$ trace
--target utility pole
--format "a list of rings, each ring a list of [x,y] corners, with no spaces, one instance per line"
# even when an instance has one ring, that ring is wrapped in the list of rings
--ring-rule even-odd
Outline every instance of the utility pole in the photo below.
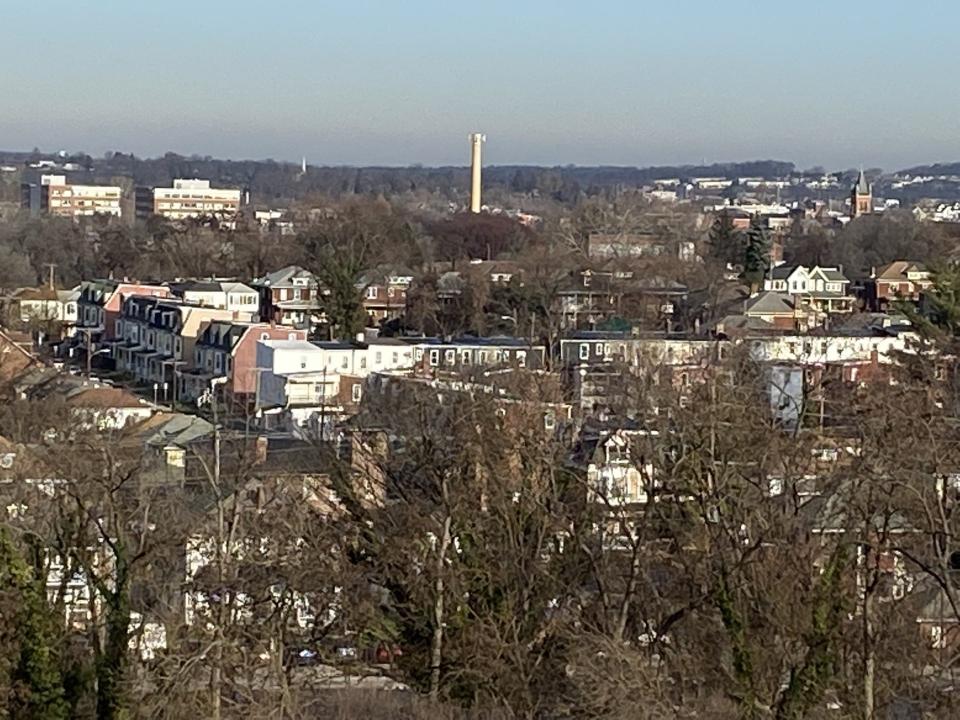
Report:
[[[44,265],[49,271],[48,276],[48,280],[49,290],[55,290],[55,270],[58,264],[54,263],[47,263]]]
[[[224,547],[226,540],[224,509],[224,499],[220,483],[221,468],[220,447],[220,432],[218,418],[215,393],[211,400],[213,415],[213,448],[214,456],[212,474],[214,490],[217,496],[217,546],[218,596],[216,610],[216,626],[213,653],[213,662],[210,674],[211,716],[212,720],[221,720],[222,671],[224,634],[223,633],[224,611],[223,604],[225,600],[224,586],[226,579],[226,555],[229,549]]]
[[[91,330],[88,328],[84,330],[86,337],[86,356],[85,360],[86,366],[86,379],[89,381],[91,377],[92,353],[92,349]]]

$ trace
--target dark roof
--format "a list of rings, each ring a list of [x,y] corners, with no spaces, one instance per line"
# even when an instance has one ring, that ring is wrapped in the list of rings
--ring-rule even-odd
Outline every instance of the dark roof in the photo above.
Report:
[[[856,193],[860,195],[869,195],[871,192],[871,188],[862,169],[861,169],[858,175],[857,182],[855,188]]]
[[[798,266],[796,265],[791,265],[783,264],[770,269],[770,275],[771,279],[780,280],[785,280],[795,271]]]
[[[756,313],[769,314],[774,313],[793,314],[795,307],[792,297],[787,294],[768,291],[761,293],[755,297],[748,300],[744,313]]]
[[[170,284],[169,286],[172,292],[176,294],[182,294],[186,292],[213,292],[222,291],[222,283],[210,281],[190,280]]]

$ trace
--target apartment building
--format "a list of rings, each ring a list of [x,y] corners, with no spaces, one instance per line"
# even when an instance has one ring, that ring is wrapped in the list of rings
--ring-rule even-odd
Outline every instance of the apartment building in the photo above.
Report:
[[[64,175],[42,175],[39,183],[24,183],[21,188],[21,206],[35,214],[42,213],[75,219],[97,215],[121,217],[122,188],[115,186],[83,185],[68,183]]]
[[[136,213],[138,217],[144,218],[155,215],[171,220],[179,220],[212,218],[231,224],[240,210],[242,190],[211,188],[209,180],[191,179],[175,179],[170,188],[136,188]]]

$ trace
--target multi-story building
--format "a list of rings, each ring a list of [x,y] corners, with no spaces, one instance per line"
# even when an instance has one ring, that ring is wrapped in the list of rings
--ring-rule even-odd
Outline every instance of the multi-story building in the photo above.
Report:
[[[900,300],[918,302],[923,292],[931,287],[933,283],[928,269],[921,263],[900,260],[874,270],[864,285],[866,305],[874,311],[884,311],[893,301]]]
[[[222,388],[223,399],[245,404],[253,400],[257,393],[260,369],[257,363],[257,343],[270,340],[306,341],[307,331],[260,323],[250,323],[214,321],[207,325],[196,340],[192,362],[181,374],[184,383],[182,396],[186,399],[196,399],[210,389],[212,383]]]
[[[525,339],[510,337],[461,337],[448,340],[436,338],[421,338],[407,340],[414,347],[414,362],[420,370],[428,372],[452,372],[459,373],[468,372],[473,369],[487,369],[497,367],[508,367],[538,369],[544,367],[546,351],[545,346],[531,343]]]
[[[77,306],[77,318],[75,343],[76,357],[108,352],[107,345],[121,335],[120,320],[123,298],[133,295],[140,295],[161,298],[170,297],[169,288],[161,285],[154,285],[108,279],[82,281]]]
[[[80,296],[80,289],[58,290],[47,287],[39,288],[23,288],[13,293],[13,300],[19,308],[19,317],[22,323],[35,325],[45,331],[54,325],[59,326],[61,337],[69,337],[74,334],[78,319],[78,303]]]
[[[850,284],[841,267],[825,267],[815,266],[810,268],[800,265],[780,265],[771,269],[764,283],[764,290],[789,294],[799,301],[807,304],[821,314],[847,313],[852,312],[855,299],[847,292]]]
[[[68,184],[64,175],[42,175],[39,184],[23,183],[21,190],[21,206],[35,213],[45,213],[62,217],[77,218],[99,215],[121,217],[122,188],[115,186]]]
[[[301,267],[297,266],[288,266],[252,281],[250,285],[260,293],[260,315],[262,320],[268,323],[310,329],[326,321],[322,311],[322,292],[314,275]]]
[[[259,295],[258,291],[242,283],[230,281],[200,280],[188,280],[169,284],[172,294],[188,303],[219,309],[230,310],[237,321],[252,322],[259,319]]]
[[[191,179],[175,179],[171,188],[136,188],[136,213],[138,217],[144,218],[154,214],[171,220],[179,220],[212,218],[228,224],[233,223],[241,205],[241,190],[211,188],[209,180]]]
[[[180,372],[190,366],[194,358],[194,348],[197,338],[208,324],[214,321],[228,321],[233,319],[230,311],[187,304],[177,299],[136,295],[124,298],[121,315],[117,321],[116,338],[112,344],[113,355],[117,369],[133,375],[138,381],[146,383],[166,383],[176,399],[183,395],[185,384]]]
[[[363,293],[363,307],[367,313],[370,324],[374,326],[382,321],[393,319],[402,315],[406,307],[407,294],[414,278],[408,271],[393,271],[362,277],[358,287]]]

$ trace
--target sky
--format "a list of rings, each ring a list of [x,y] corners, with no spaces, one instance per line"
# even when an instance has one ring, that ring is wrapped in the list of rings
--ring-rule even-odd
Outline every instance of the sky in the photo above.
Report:
[[[0,148],[84,151],[96,156],[112,149],[151,157],[168,151],[224,157],[307,161],[319,165],[466,165],[469,159],[468,132],[486,132],[485,164],[655,165],[766,159],[791,160],[801,167],[881,167],[891,170],[921,163],[960,160],[958,61],[955,29],[960,23],[960,3],[955,0],[793,0],[391,0],[43,0],[0,0],[0,36],[6,63],[0,78]]]

